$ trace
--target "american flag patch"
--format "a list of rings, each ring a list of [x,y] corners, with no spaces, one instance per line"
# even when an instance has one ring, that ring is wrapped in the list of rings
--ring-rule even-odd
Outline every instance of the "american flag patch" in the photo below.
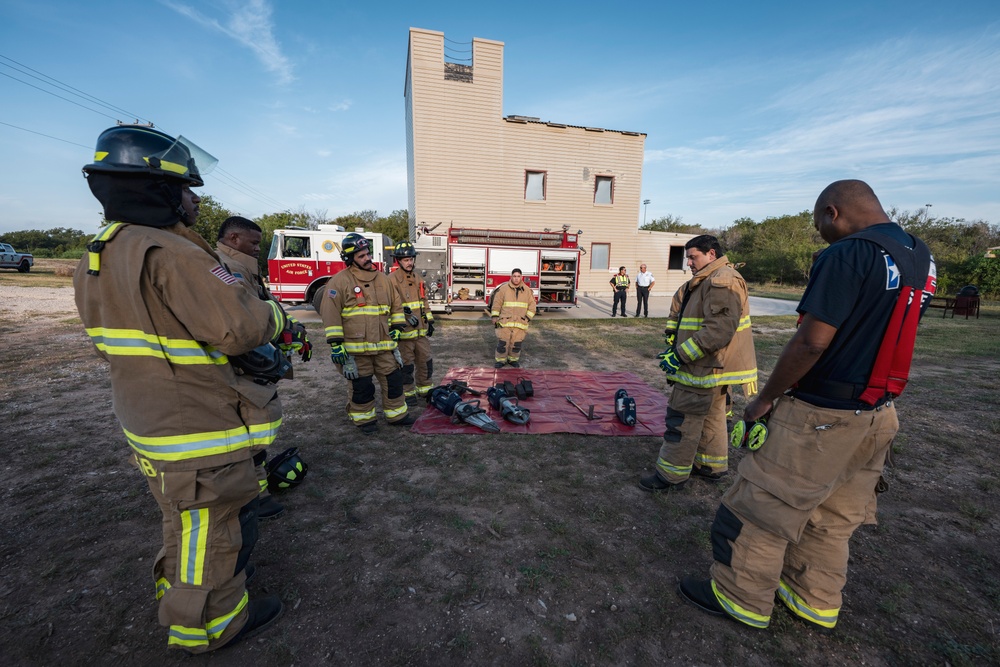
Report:
[[[237,279],[222,266],[220,265],[212,269],[211,273],[228,285],[234,285],[238,284]]]

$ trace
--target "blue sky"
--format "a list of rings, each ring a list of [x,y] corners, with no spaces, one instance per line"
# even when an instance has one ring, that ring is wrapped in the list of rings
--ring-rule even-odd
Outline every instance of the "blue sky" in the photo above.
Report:
[[[457,43],[481,37],[505,42],[504,114],[647,133],[642,191],[648,220],[667,214],[710,227],[726,226],[739,217],[761,218],[810,209],[819,191],[833,179],[862,178],[872,185],[885,205],[913,211],[930,202],[932,215],[1000,222],[1000,1],[906,2],[553,2],[531,5],[503,3],[309,2],[302,0],[93,0],[4,0],[0,6],[0,200],[0,231],[65,227],[95,231],[101,214],[78,169],[91,160],[94,139],[116,120],[150,119],[162,130],[190,138],[221,161],[203,189],[232,210],[251,217],[284,209],[323,212],[330,217],[367,208],[387,213],[406,206],[403,83],[409,26],[438,30]],[[112,111],[47,85],[46,76],[122,110]],[[96,113],[37,89],[42,88],[102,112]]]

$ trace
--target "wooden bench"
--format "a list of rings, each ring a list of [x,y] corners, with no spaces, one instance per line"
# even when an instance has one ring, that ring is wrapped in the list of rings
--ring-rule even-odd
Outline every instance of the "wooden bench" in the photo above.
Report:
[[[927,308],[936,308],[943,309],[943,318],[947,316],[949,310],[952,310],[952,317],[954,317],[955,297],[939,296],[933,296]]]

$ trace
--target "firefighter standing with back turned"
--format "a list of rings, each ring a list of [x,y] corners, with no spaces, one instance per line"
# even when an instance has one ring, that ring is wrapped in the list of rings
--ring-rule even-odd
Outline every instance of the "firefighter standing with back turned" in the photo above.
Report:
[[[341,257],[348,267],[327,281],[320,308],[327,342],[331,345],[331,359],[342,374],[349,380],[347,413],[352,422],[367,434],[378,432],[374,380],[376,377],[381,387],[383,412],[389,425],[404,426],[412,424],[415,420],[407,411],[403,386],[402,360],[397,343],[405,326],[402,302],[389,277],[374,267],[371,255],[371,242],[361,234],[351,232],[342,240]]]
[[[396,243],[393,253],[398,268],[390,274],[390,279],[398,291],[401,298],[406,325],[400,335],[398,344],[403,360],[403,382],[407,405],[416,406],[417,397],[425,397],[432,388],[430,380],[433,374],[433,361],[429,339],[434,333],[434,319],[429,306],[423,282],[414,273],[417,253],[413,244],[407,241]]]
[[[652,492],[666,491],[686,482],[692,474],[710,481],[718,481],[728,470],[728,444],[726,421],[726,403],[729,387],[741,384],[748,397],[756,392],[757,370],[752,337],[747,286],[739,272],[729,263],[717,239],[709,235],[700,235],[685,243],[687,260],[693,275],[674,295],[665,333],[668,349],[657,357],[673,386],[667,409],[665,434],[653,474],[641,478],[639,485],[644,490]]]
[[[242,283],[244,287],[261,300],[277,301],[271,294],[261,278],[258,261],[262,230],[257,224],[243,217],[231,216],[224,221],[218,230],[216,249],[227,269]],[[253,452],[260,492],[259,504],[257,514],[259,519],[269,519],[279,517],[284,511],[284,506],[271,495],[268,488],[268,474],[265,464],[267,456],[266,449],[261,448]],[[311,360],[311,346],[308,342],[304,326],[286,314],[292,328],[299,330],[306,341],[304,348],[298,352],[304,362]],[[293,375],[290,368],[284,378],[291,379]]]
[[[490,314],[498,340],[495,353],[495,368],[503,368],[506,363],[515,368],[521,367],[519,361],[523,342],[530,322],[536,311],[536,305],[532,289],[524,284],[522,271],[517,268],[512,270],[510,280],[497,288],[491,296]]]
[[[707,613],[729,617],[756,629],[769,626],[776,595],[796,618],[825,633],[833,629],[838,620],[848,568],[850,537],[861,524],[875,524],[876,488],[898,426],[893,398],[903,391],[909,371],[917,323],[935,290],[936,271],[927,246],[890,220],[872,189],[860,180],[835,181],[821,193],[814,207],[814,226],[830,245],[818,256],[798,308],[803,320],[782,353],[760,395],[745,407],[744,422],[748,424],[767,416],[768,435],[762,446],[742,459],[736,481],[723,497],[711,529],[714,560],[710,579],[684,578],[678,586],[681,596]]]
[[[236,356],[264,347],[263,359],[284,360],[271,342],[287,347],[295,343],[279,305],[253,297],[228,271],[206,241],[188,227],[195,222],[199,199],[190,188],[204,185],[193,155],[207,168],[216,161],[188,143],[146,126],[117,126],[104,131],[97,140],[94,163],[84,167],[90,189],[103,206],[108,225],[93,239],[74,276],[76,303],[88,335],[110,367],[114,411],[162,513],[163,546],[152,565],[160,624],[169,628],[168,647],[201,654],[244,639],[274,623],[283,609],[279,596],[250,600],[245,586],[250,553],[257,538],[256,512],[258,488],[251,451],[274,440],[281,421],[281,407],[273,384],[235,373]]]

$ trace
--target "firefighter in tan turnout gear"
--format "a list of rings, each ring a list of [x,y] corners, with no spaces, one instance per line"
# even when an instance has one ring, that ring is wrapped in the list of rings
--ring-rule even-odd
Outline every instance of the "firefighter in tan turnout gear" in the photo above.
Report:
[[[396,243],[393,253],[398,268],[389,275],[400,296],[406,325],[399,337],[398,345],[403,361],[403,384],[407,405],[415,406],[417,397],[425,397],[432,388],[433,362],[429,338],[434,335],[434,319],[430,309],[423,283],[414,273],[417,253],[413,244],[407,241]]]
[[[648,492],[664,491],[686,482],[692,474],[708,480],[719,480],[728,470],[728,443],[726,421],[728,389],[734,385],[741,385],[748,397],[756,393],[757,371],[752,337],[747,286],[742,277],[728,261],[715,237],[703,234],[688,241],[685,247],[693,277],[674,294],[665,334],[668,348],[658,356],[661,368],[668,373],[668,380],[673,386],[668,405],[664,438],[653,474],[640,478],[640,487]]]
[[[216,249],[227,269],[255,296],[263,300],[276,301],[267,288],[260,275],[258,260],[262,235],[262,230],[255,222],[239,216],[233,216],[226,219],[219,228]],[[260,519],[276,518],[284,512],[284,506],[271,495],[268,489],[268,475],[265,463],[267,457],[266,450],[255,448],[253,454],[260,491],[260,500],[257,514]],[[300,351],[301,359],[308,362],[311,358],[311,346],[306,338],[305,348]],[[293,318],[286,315],[293,328],[300,330],[305,338],[305,328]],[[284,378],[290,379],[294,376],[290,367]]]
[[[84,167],[90,189],[103,206],[108,225],[93,239],[74,276],[76,302],[82,321],[100,356],[109,363],[114,408],[137,464],[161,510],[163,545],[152,566],[160,623],[168,628],[168,647],[195,653],[210,651],[242,639],[272,624],[283,610],[278,596],[250,600],[245,585],[250,553],[257,538],[256,512],[258,489],[251,452],[272,442],[281,423],[281,408],[274,385],[274,368],[285,358],[271,343],[293,347],[285,316],[276,303],[257,299],[239,284],[205,240],[188,228],[196,219],[199,199],[190,188],[204,185],[194,157],[206,168],[215,161],[189,144],[146,126],[119,126],[108,129],[98,137],[94,162]],[[256,348],[251,365],[259,375],[239,374],[234,364]]]
[[[503,368],[506,363],[515,368],[521,367],[519,360],[522,350],[522,344],[530,322],[536,311],[536,305],[532,289],[524,284],[521,269],[514,268],[511,274],[510,280],[496,289],[491,298],[490,314],[498,340],[495,353],[495,368]]]
[[[376,377],[381,387],[383,412],[389,425],[406,426],[416,421],[407,411],[403,387],[403,363],[397,344],[405,324],[402,302],[389,277],[373,266],[370,241],[360,234],[350,233],[342,240],[341,257],[348,267],[327,281],[320,308],[327,342],[331,345],[331,358],[338,370],[349,382],[347,412],[351,421],[365,433],[377,432],[377,421],[374,381]]]

